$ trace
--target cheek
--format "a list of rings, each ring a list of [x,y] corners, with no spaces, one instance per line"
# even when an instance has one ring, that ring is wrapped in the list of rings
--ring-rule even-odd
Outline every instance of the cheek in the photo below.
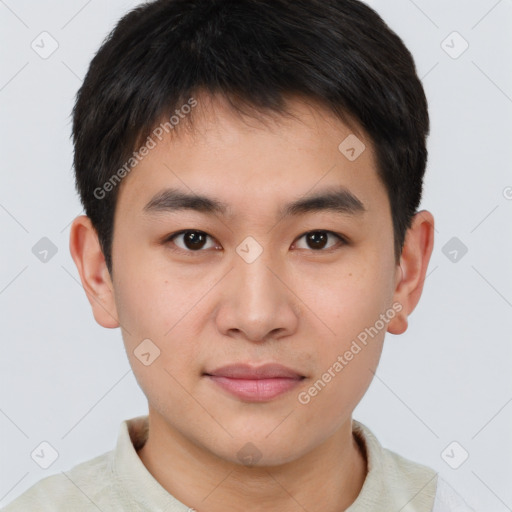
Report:
[[[120,322],[125,329],[126,339],[132,344],[142,339],[148,338],[153,340],[162,350],[169,348],[174,343],[179,343],[183,326],[189,325],[190,319],[194,314],[194,305],[197,301],[193,290],[186,293],[175,284],[171,285],[171,280],[148,278],[138,282],[133,280],[121,287],[116,295],[116,300]],[[186,343],[180,343],[185,349]]]
[[[116,290],[119,317],[122,327],[122,335],[127,355],[138,384],[154,408],[164,415],[172,413],[167,409],[172,405],[174,414],[187,415],[195,406],[187,390],[192,390],[200,370],[197,363],[201,347],[195,342],[194,326],[198,321],[194,305],[197,301],[194,293],[184,293],[184,289],[172,283],[172,279],[158,279],[146,274],[140,274],[138,280],[126,279]]]
[[[336,335],[330,338],[324,337],[317,339],[316,361],[317,359],[316,372],[309,381],[309,386],[304,388],[297,398],[300,406],[319,430],[329,425],[333,432],[346,420],[365,394],[372,380],[380,359],[387,325],[379,317],[382,311],[377,305],[366,305],[366,307],[355,307],[344,310],[335,318],[331,316]]]
[[[370,328],[390,306],[393,292],[389,275],[388,263],[376,256],[376,252],[360,251],[349,258],[344,259],[340,264],[316,269],[310,272],[303,270],[297,277],[296,283],[302,299],[308,307],[304,311],[312,314],[316,324],[320,327],[324,344],[330,357],[335,353],[342,350],[366,328]]]
[[[129,338],[133,337],[135,342],[140,336],[161,340],[179,323],[179,319],[185,315],[194,294],[189,282],[185,283],[177,271],[168,266],[162,267],[162,258],[155,258],[154,254],[158,251],[151,251],[141,247],[130,247],[127,239],[124,243],[120,235],[118,239],[119,252],[123,253],[124,257],[115,262],[115,286],[116,304],[120,322],[124,326]]]
[[[120,322],[123,327],[123,339],[128,356],[140,385],[150,394],[159,393],[158,389],[162,387],[179,388],[178,382],[187,389],[192,389],[202,370],[200,363],[204,358],[204,347],[201,341],[204,337],[203,330],[207,316],[205,294],[215,283],[212,277],[205,279],[196,279],[174,269],[162,269],[155,265],[145,265],[146,270],[136,273],[134,268],[125,275],[138,277],[123,279],[116,288],[116,300]],[[154,352],[157,356],[151,366],[151,372],[137,359],[141,353],[147,353],[146,347],[140,343],[148,339],[149,352]]]
[[[345,265],[337,271],[331,271],[328,276],[315,280],[315,285],[303,289],[307,297],[304,302],[314,305],[314,315],[321,320],[321,334],[316,334],[316,367],[317,373],[312,381],[313,387],[308,390],[303,402],[309,402],[320,412],[337,417],[343,414],[344,406],[355,406],[368,388],[380,358],[384,338],[388,324],[394,314],[391,305],[392,289],[388,284],[387,271],[377,257],[370,257],[351,265]],[[333,403],[340,406],[333,408]]]
[[[323,436],[332,434],[348,419],[366,392],[373,378],[373,372],[377,366],[382,346],[381,340],[375,338],[368,347],[361,347],[360,352],[352,354],[352,359],[348,361],[345,352],[332,355],[330,364],[310,382],[310,386],[304,389],[298,397],[298,401],[301,414],[306,415],[308,419],[308,426],[314,432],[322,432]],[[342,356],[342,363],[337,357]]]

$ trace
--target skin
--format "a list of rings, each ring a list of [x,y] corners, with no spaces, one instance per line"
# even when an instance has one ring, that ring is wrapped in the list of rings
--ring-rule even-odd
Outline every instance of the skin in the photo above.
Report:
[[[94,230],[87,216],[76,217],[71,229],[70,249],[97,322],[108,329],[120,326],[130,364],[149,405],[149,439],[138,453],[143,463],[160,484],[180,501],[200,512],[275,510],[287,512],[301,510],[332,512],[346,509],[357,498],[367,473],[366,460],[352,433],[352,413],[369,386],[381,355],[385,332],[400,334],[407,330],[407,318],[419,301],[433,245],[434,219],[428,211],[417,213],[408,231],[399,266],[395,263],[390,205],[384,186],[377,176],[373,146],[361,130],[356,133],[367,149],[352,163],[337,148],[353,130],[317,105],[291,97],[289,104],[296,119],[274,116],[263,123],[235,115],[222,98],[199,98],[192,130],[181,130],[155,147],[121,183],[115,217],[113,244],[113,277],[109,274]],[[296,388],[267,402],[253,403],[232,397],[202,374],[229,363],[261,364],[278,362],[306,376]],[[343,185],[362,201],[367,210],[360,216],[321,211],[283,219],[277,213],[282,205],[317,191]],[[209,215],[193,211],[161,212],[150,216],[143,213],[144,206],[158,192],[169,187],[217,198],[229,204],[231,216]],[[374,324],[395,303],[403,309],[307,404],[299,403],[298,394],[308,390],[349,348],[358,334]],[[236,253],[236,247],[249,235],[263,247],[263,253],[250,265]],[[164,243],[165,236],[187,229],[208,233],[204,248],[194,251],[182,236]],[[148,337],[160,350],[160,356],[145,367],[133,352]],[[345,245],[331,234],[324,249],[314,249],[303,235],[312,231],[334,232],[349,238]],[[262,456],[252,467],[244,465],[236,454],[250,441]]]

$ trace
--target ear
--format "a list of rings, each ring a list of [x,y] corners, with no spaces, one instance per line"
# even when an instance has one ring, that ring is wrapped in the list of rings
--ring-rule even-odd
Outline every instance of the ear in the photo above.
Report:
[[[85,293],[91,305],[94,317],[98,324],[107,328],[115,328],[119,326],[118,317],[114,297],[114,289],[96,231],[88,217],[83,215],[76,218],[72,223],[69,244],[71,255],[77,267]]]
[[[401,304],[402,308],[388,324],[388,331],[392,334],[401,334],[407,330],[408,324],[407,318],[415,308],[419,301],[422,292],[427,269],[433,249],[434,235],[434,218],[430,212],[422,210],[413,217],[411,225],[406,234],[400,261],[400,266],[397,266],[397,277],[393,301]]]

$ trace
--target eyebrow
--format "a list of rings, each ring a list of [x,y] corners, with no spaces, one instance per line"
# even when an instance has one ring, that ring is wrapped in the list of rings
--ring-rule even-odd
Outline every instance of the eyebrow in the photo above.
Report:
[[[340,187],[335,189],[331,188],[305,196],[283,206],[279,211],[279,216],[284,218],[309,213],[328,211],[336,213],[352,215],[361,215],[367,210],[361,200],[346,188]],[[215,198],[202,195],[192,194],[170,187],[159,192],[144,206],[143,211],[147,214],[153,214],[186,210],[191,210],[206,214],[226,216],[231,210],[227,204]]]

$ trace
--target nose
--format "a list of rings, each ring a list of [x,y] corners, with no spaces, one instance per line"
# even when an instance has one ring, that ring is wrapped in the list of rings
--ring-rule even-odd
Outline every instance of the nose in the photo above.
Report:
[[[268,252],[264,251],[257,259],[249,263],[239,256],[235,257],[234,267],[226,277],[227,281],[218,306],[216,320],[219,331],[224,335],[248,340],[252,342],[261,342],[291,335],[297,330],[299,319],[299,310],[298,299],[291,288],[284,265],[272,260]]]

